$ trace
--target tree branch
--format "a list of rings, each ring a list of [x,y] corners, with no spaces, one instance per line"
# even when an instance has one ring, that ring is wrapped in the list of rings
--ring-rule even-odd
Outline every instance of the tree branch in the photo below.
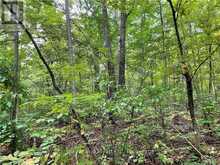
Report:
[[[193,73],[192,78],[192,80],[200,68],[212,55],[217,51],[218,47],[217,46],[215,50],[211,52],[211,54],[204,59],[196,68]]]

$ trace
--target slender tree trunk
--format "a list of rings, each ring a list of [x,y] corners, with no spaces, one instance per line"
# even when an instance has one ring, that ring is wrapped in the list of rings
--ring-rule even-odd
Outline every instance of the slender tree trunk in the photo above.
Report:
[[[163,11],[162,0],[159,0],[160,6],[160,17],[161,21],[162,33],[162,57],[164,60],[164,76],[163,81],[164,87],[167,87],[168,83],[167,68],[167,59],[165,44],[165,31],[164,20]]]
[[[167,57],[165,53],[166,53],[165,50],[165,31],[164,22],[163,11],[162,0],[159,0],[160,10],[161,25],[162,33],[162,57],[164,60],[164,71],[163,84],[166,89],[168,83],[167,68]],[[165,122],[165,116],[164,112],[161,107],[160,108],[159,112],[160,112],[161,123],[161,127],[165,130],[166,127]],[[166,136],[166,131],[164,131],[164,135]]]
[[[215,100],[217,100],[217,96],[215,84],[214,81],[215,83],[214,79],[215,81],[215,74],[213,64],[212,54],[211,56],[212,52],[212,46],[210,43],[209,47],[209,51],[208,49],[209,53],[209,87],[208,91],[209,89],[209,94],[215,97]]]
[[[208,49],[209,55],[210,56],[209,59],[209,87],[208,91],[209,89],[209,94],[212,94],[213,90],[213,72],[212,59],[211,55],[212,51],[212,45],[210,44]]]
[[[194,103],[193,92],[192,77],[190,73],[189,69],[185,61],[185,57],[183,48],[182,44],[178,27],[176,15],[176,12],[173,5],[172,0],[166,0],[169,2],[172,12],[173,19],[175,31],[176,32],[176,36],[178,44],[181,57],[181,63],[182,73],[185,78],[186,87],[188,102],[188,109],[190,113],[190,118],[191,116],[192,124],[195,131],[196,128],[196,120],[194,110]]]
[[[11,113],[12,131],[12,137],[10,146],[11,148],[11,152],[14,153],[16,151],[17,147],[17,131],[16,126],[17,114],[19,106],[19,94],[18,96],[19,88],[19,74],[20,70],[19,63],[19,35],[17,27],[17,24],[16,27],[14,34],[14,76],[13,93],[13,105]]]
[[[67,38],[67,42],[69,54],[69,58],[71,59],[71,63],[72,63],[74,59],[73,60],[74,54],[73,44],[72,35],[72,31],[71,27],[72,29],[71,23],[70,12],[69,8],[70,4],[69,5],[69,0],[65,0],[65,8],[66,24]]]
[[[102,24],[104,47],[106,50],[107,62],[107,66],[109,81],[107,91],[107,99],[111,100],[112,99],[113,99],[115,91],[116,91],[116,85],[115,68],[113,62],[113,57],[111,41],[110,34],[110,29],[109,25],[108,16],[107,5],[106,0],[102,0]],[[111,131],[112,135],[111,136],[111,150],[110,148],[111,154],[111,159],[109,163],[110,164],[114,165],[116,164],[115,157],[115,144],[114,140],[115,128],[115,122],[114,117],[112,112],[110,112],[108,113],[109,119],[114,128]]]
[[[150,86],[153,86],[154,84],[154,78],[153,67],[151,68],[150,77]],[[151,65],[153,65],[152,63]]]
[[[122,9],[120,10],[122,10],[120,14],[120,25],[119,32],[120,30],[119,49],[119,66],[118,83],[119,87],[121,87],[125,86],[125,66],[126,50],[126,27],[127,19],[128,15],[125,10],[125,7]],[[126,5],[126,0],[123,0],[123,6],[127,6]]]
[[[213,87],[213,91],[215,98],[216,103],[218,98],[216,87],[216,81],[215,83],[216,78],[215,69],[214,70],[215,67],[213,65],[215,64],[212,63],[213,71],[212,74],[212,79]],[[212,60],[213,62],[213,59]]]
[[[94,162],[95,165],[98,165],[99,163],[93,151],[92,145],[90,144],[88,139],[84,134],[82,130],[81,123],[78,121],[79,119],[77,112],[76,113],[75,108],[76,102],[75,97],[73,97],[73,102],[71,107],[70,108],[70,112],[71,110],[73,120],[75,120],[77,121],[74,126],[76,129],[81,138],[84,142],[89,153]],[[65,0],[65,10],[66,20],[67,36],[67,40],[69,55],[71,67],[72,66],[75,64],[74,52],[72,36],[71,27],[70,11],[69,9],[70,5],[69,0]],[[71,87],[72,89],[72,93],[75,94],[77,92],[74,79],[73,78]],[[74,76],[73,74],[70,76]]]
[[[212,44],[210,44],[208,48],[208,53],[210,57],[209,58],[209,64],[208,62],[209,70],[209,87],[208,92],[209,90],[209,95],[212,95],[212,91],[213,87],[212,89],[213,86],[212,79],[213,81],[212,72],[213,74],[212,69],[212,59],[211,55],[212,51]],[[204,110],[203,114],[204,112],[204,119],[207,120],[208,120],[209,114],[210,116],[209,112],[208,112]],[[206,125],[211,132],[211,128],[210,123],[206,123],[205,125],[205,127]]]
[[[100,91],[99,81],[100,69],[99,65],[95,60],[98,56],[99,55],[94,55],[96,56],[93,62],[93,66],[95,74],[94,87],[95,91],[98,92]]]
[[[103,28],[103,34],[104,44],[104,48],[106,48],[106,54],[108,59],[107,62],[107,67],[108,71],[109,81],[107,92],[107,97],[108,99],[112,99],[113,96],[116,89],[115,72],[115,70],[113,62],[113,56],[111,43],[110,34],[108,18],[108,14],[106,0],[102,0],[102,6]]]
[[[71,20],[70,15],[70,11],[69,9],[70,5],[69,0],[65,0],[65,9],[66,23],[67,39],[68,51],[69,55],[70,65],[73,66],[75,62],[74,51],[73,45],[72,32]],[[76,93],[76,89],[75,82],[76,81],[72,80],[71,85],[71,89],[73,93]],[[71,76],[73,79],[74,74],[72,72]]]
[[[145,41],[144,38],[141,42],[141,49],[140,58],[138,63],[141,68],[144,68],[145,56]],[[138,93],[140,93],[144,84],[145,78],[146,80],[146,75],[140,75],[140,81],[139,86],[137,92]],[[145,29],[144,28],[145,18],[146,20],[145,12],[143,11],[141,18],[141,33],[143,33]]]

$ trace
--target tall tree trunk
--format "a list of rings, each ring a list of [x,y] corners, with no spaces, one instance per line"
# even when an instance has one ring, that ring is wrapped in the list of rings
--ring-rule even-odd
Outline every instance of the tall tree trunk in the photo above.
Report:
[[[73,102],[70,108],[70,112],[71,110],[73,120],[78,121],[74,123],[74,127],[81,138],[84,142],[87,149],[91,157],[92,158],[95,165],[97,164],[98,165],[99,163],[93,151],[93,147],[92,146],[89,142],[89,140],[85,135],[82,130],[82,127],[80,122],[79,121],[79,117],[75,109],[76,101],[74,96],[73,98]],[[66,20],[67,36],[67,40],[69,55],[71,67],[72,66],[75,64],[74,50],[72,37],[71,26],[70,11],[69,9],[70,5],[69,0],[65,0],[65,12]],[[73,78],[71,87],[72,89],[72,93],[75,94],[76,94],[77,90],[76,89],[74,78]],[[72,78],[74,75],[75,74],[71,74]]]
[[[109,80],[107,92],[107,97],[108,99],[112,99],[114,93],[116,89],[115,72],[115,70],[113,62],[113,56],[111,43],[110,34],[108,18],[108,14],[106,0],[102,0],[102,13],[103,21],[102,19],[103,27],[103,32],[104,48],[106,48],[107,61],[107,65]]]
[[[146,53],[145,48],[145,41],[144,38],[141,42],[140,58],[138,64],[139,67],[144,68],[145,56],[145,51]],[[137,91],[138,95],[141,91],[143,87],[145,79],[146,79],[146,75],[140,75],[140,81],[139,86]],[[145,15],[145,11],[144,10],[141,16],[141,26],[140,30],[142,34],[143,33],[145,29],[144,30],[144,25],[146,17]]]
[[[208,49],[209,55],[209,87],[208,91],[209,89],[209,94],[215,97],[215,100],[217,100],[217,96],[215,84],[214,82],[215,78],[215,74],[213,65],[212,52],[212,44],[209,45],[209,51]]]
[[[116,91],[116,83],[115,70],[113,62],[113,57],[111,41],[110,35],[110,31],[108,17],[107,5],[106,0],[102,0],[102,22],[103,34],[104,48],[106,49],[107,63],[107,67],[109,80],[108,84],[107,93],[107,99],[111,100],[114,96],[114,92]],[[111,159],[109,163],[110,164],[114,165],[116,164],[115,155],[115,142],[114,138],[115,130],[115,120],[113,114],[113,112],[109,112],[108,115],[110,121],[114,128],[111,131],[112,135],[111,136],[111,150],[110,148],[111,154]]]
[[[124,87],[125,85],[125,66],[126,50],[126,26],[128,14],[126,13],[125,8],[126,4],[126,0],[123,0],[123,5],[122,3],[123,7],[121,10],[120,17],[120,25],[119,32],[120,30],[119,45],[119,66],[118,83],[119,87]]]
[[[164,20],[163,11],[163,7],[162,0],[159,0],[160,8],[160,17],[161,21],[162,33],[162,57],[164,60],[164,76],[163,81],[164,87],[167,87],[168,83],[167,68],[167,59],[165,44],[165,31]]]
[[[12,137],[10,147],[11,147],[11,151],[13,154],[16,150],[17,146],[17,131],[16,126],[17,114],[19,106],[19,94],[18,96],[19,88],[19,74],[20,70],[19,63],[19,36],[17,24],[15,29],[14,36],[14,71],[13,94],[13,105],[11,113],[11,117],[12,127]]]
[[[70,4],[69,0],[65,0],[65,9],[66,23],[67,39],[68,51],[70,63],[71,66],[73,66],[75,62],[74,51],[73,45],[72,32],[71,20],[70,15],[70,9],[69,11]],[[71,85],[71,89],[73,93],[76,93],[76,89],[75,82],[76,81],[72,80]],[[73,79],[74,74],[72,72],[71,76]]]
[[[164,22],[163,11],[162,0],[159,0],[160,10],[161,25],[162,33],[162,57],[164,60],[164,71],[163,84],[166,89],[168,83],[167,68],[167,55],[164,53],[166,53],[165,50],[165,31]],[[164,116],[165,116],[164,112],[160,106],[160,110],[159,113],[160,111],[161,125],[164,130],[166,126],[165,124],[165,121]],[[165,137],[166,135],[165,136],[166,131],[164,131],[164,133]]]
[[[74,59],[73,60],[74,55],[73,44],[72,36],[72,32],[70,31],[72,31],[71,27],[72,29],[71,22],[70,13],[70,9],[69,9],[70,7],[69,0],[65,0],[65,10],[66,24],[67,38],[67,42],[69,54],[69,56],[71,60],[72,63]]]
[[[193,90],[192,77],[191,75],[188,67],[185,60],[185,56],[182,44],[178,27],[177,21],[176,12],[173,5],[172,0],[166,0],[169,2],[172,13],[174,25],[175,30],[176,34],[176,36],[178,44],[181,57],[181,63],[182,73],[185,78],[186,87],[188,102],[188,109],[190,113],[190,118],[191,116],[192,124],[195,131],[196,128],[196,120],[194,110],[194,105]]]

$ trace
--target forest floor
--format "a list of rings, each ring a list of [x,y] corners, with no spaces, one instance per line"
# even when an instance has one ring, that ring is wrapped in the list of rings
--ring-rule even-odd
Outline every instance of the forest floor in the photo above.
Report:
[[[210,126],[199,126],[199,131],[193,131],[189,117],[186,113],[180,113],[178,114],[174,114],[168,118],[167,125],[165,130],[159,129],[145,130],[149,124],[154,125],[160,122],[158,118],[150,118],[142,115],[135,118],[131,121],[117,119],[114,124],[109,123],[104,125],[97,124],[98,119],[92,119],[87,124],[91,126],[85,131],[90,143],[93,147],[93,152],[97,155],[101,155],[108,150],[112,150],[115,152],[114,159],[123,162],[127,162],[124,164],[135,165],[149,165],[172,164],[194,164],[191,162],[195,162],[199,164],[220,164],[220,138],[210,128]],[[72,148],[80,144],[83,144],[83,142],[77,133],[71,133],[64,136],[60,139],[59,144],[67,148]],[[110,157],[106,157],[106,162],[111,165],[112,159],[112,153],[104,153]],[[72,164],[77,161],[75,156],[72,161]],[[148,132],[148,135],[144,133],[144,131]]]
[[[220,165],[220,138],[216,130],[220,127],[220,123],[218,120],[214,125],[198,124],[198,131],[193,131],[189,117],[186,111],[173,113],[166,117],[165,126],[163,129],[161,126],[161,118],[150,117],[142,114],[136,114],[131,121],[116,116],[114,123],[102,118],[91,116],[83,120],[84,122],[82,132],[88,139],[89,143],[92,147],[92,152],[101,164],[106,165],[116,164],[119,165],[161,165],[165,164],[182,165]],[[55,126],[57,130],[63,130],[60,132],[65,132],[63,135],[56,138],[55,143],[48,148],[46,153],[40,156],[28,154],[22,158],[24,160],[22,164],[30,165],[35,164],[36,161],[47,162],[46,164],[60,164],[55,161],[59,158],[63,160],[68,159],[68,164],[77,165],[79,164],[86,165],[90,163],[84,163],[91,159],[90,155],[83,140],[75,130],[73,127],[74,123],[63,123],[61,122]],[[35,139],[35,146],[40,148],[39,150],[43,148],[43,139]],[[10,159],[15,159],[14,157],[10,157]]]

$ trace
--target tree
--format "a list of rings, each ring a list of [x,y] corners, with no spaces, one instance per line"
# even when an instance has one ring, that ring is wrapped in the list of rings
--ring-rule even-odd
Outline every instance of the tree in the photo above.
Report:
[[[71,23],[70,13],[69,9],[70,3],[69,5],[69,0],[65,0],[65,11],[66,21],[67,37],[68,52],[69,56],[70,64],[71,65],[73,66],[75,62],[75,58],[73,44],[72,36]],[[72,92],[75,93],[76,93],[76,89],[74,79],[71,84]],[[73,74],[72,75],[73,77]]]
[[[165,87],[167,87],[168,83],[167,66],[168,68],[167,61],[167,57],[165,43],[165,27],[164,20],[163,5],[162,0],[159,0],[160,10],[159,14],[160,13],[161,24],[162,40],[162,57],[164,60],[164,78],[163,82]]]
[[[177,13],[174,7],[172,0],[167,0],[169,3],[172,13],[174,26],[176,34],[176,36],[179,48],[181,59],[181,65],[182,73],[185,78],[186,87],[188,102],[188,110],[189,110],[192,122],[193,128],[196,129],[196,121],[194,109],[194,104],[193,91],[193,87],[192,82],[193,80],[191,75],[189,69],[188,65],[185,60],[185,56],[183,47],[182,42],[180,36],[177,19]]]
[[[107,60],[107,67],[109,79],[107,93],[107,97],[108,99],[112,99],[115,91],[116,89],[115,72],[115,68],[113,62],[113,56],[111,43],[110,34],[110,29],[109,25],[108,16],[107,5],[106,0],[102,0],[102,24],[104,47],[106,52]]]
[[[128,13],[126,11],[126,0],[124,0],[120,3],[122,4],[120,15],[120,24],[119,33],[120,31],[119,40],[119,68],[118,79],[118,83],[119,87],[121,87],[125,86],[125,67],[126,49],[126,33],[127,29],[126,25],[127,23]]]
[[[13,105],[11,113],[11,119],[12,133],[11,146],[11,150],[13,154],[16,150],[17,144],[17,128],[16,122],[17,118],[17,114],[19,106],[19,75],[20,69],[19,64],[20,66],[19,48],[19,38],[18,25],[20,24],[16,24],[15,26],[14,39],[14,72],[13,89]],[[19,11],[16,11],[19,9],[13,8],[15,9],[11,9],[17,14],[11,16],[15,17],[14,19],[16,20],[18,16]]]

